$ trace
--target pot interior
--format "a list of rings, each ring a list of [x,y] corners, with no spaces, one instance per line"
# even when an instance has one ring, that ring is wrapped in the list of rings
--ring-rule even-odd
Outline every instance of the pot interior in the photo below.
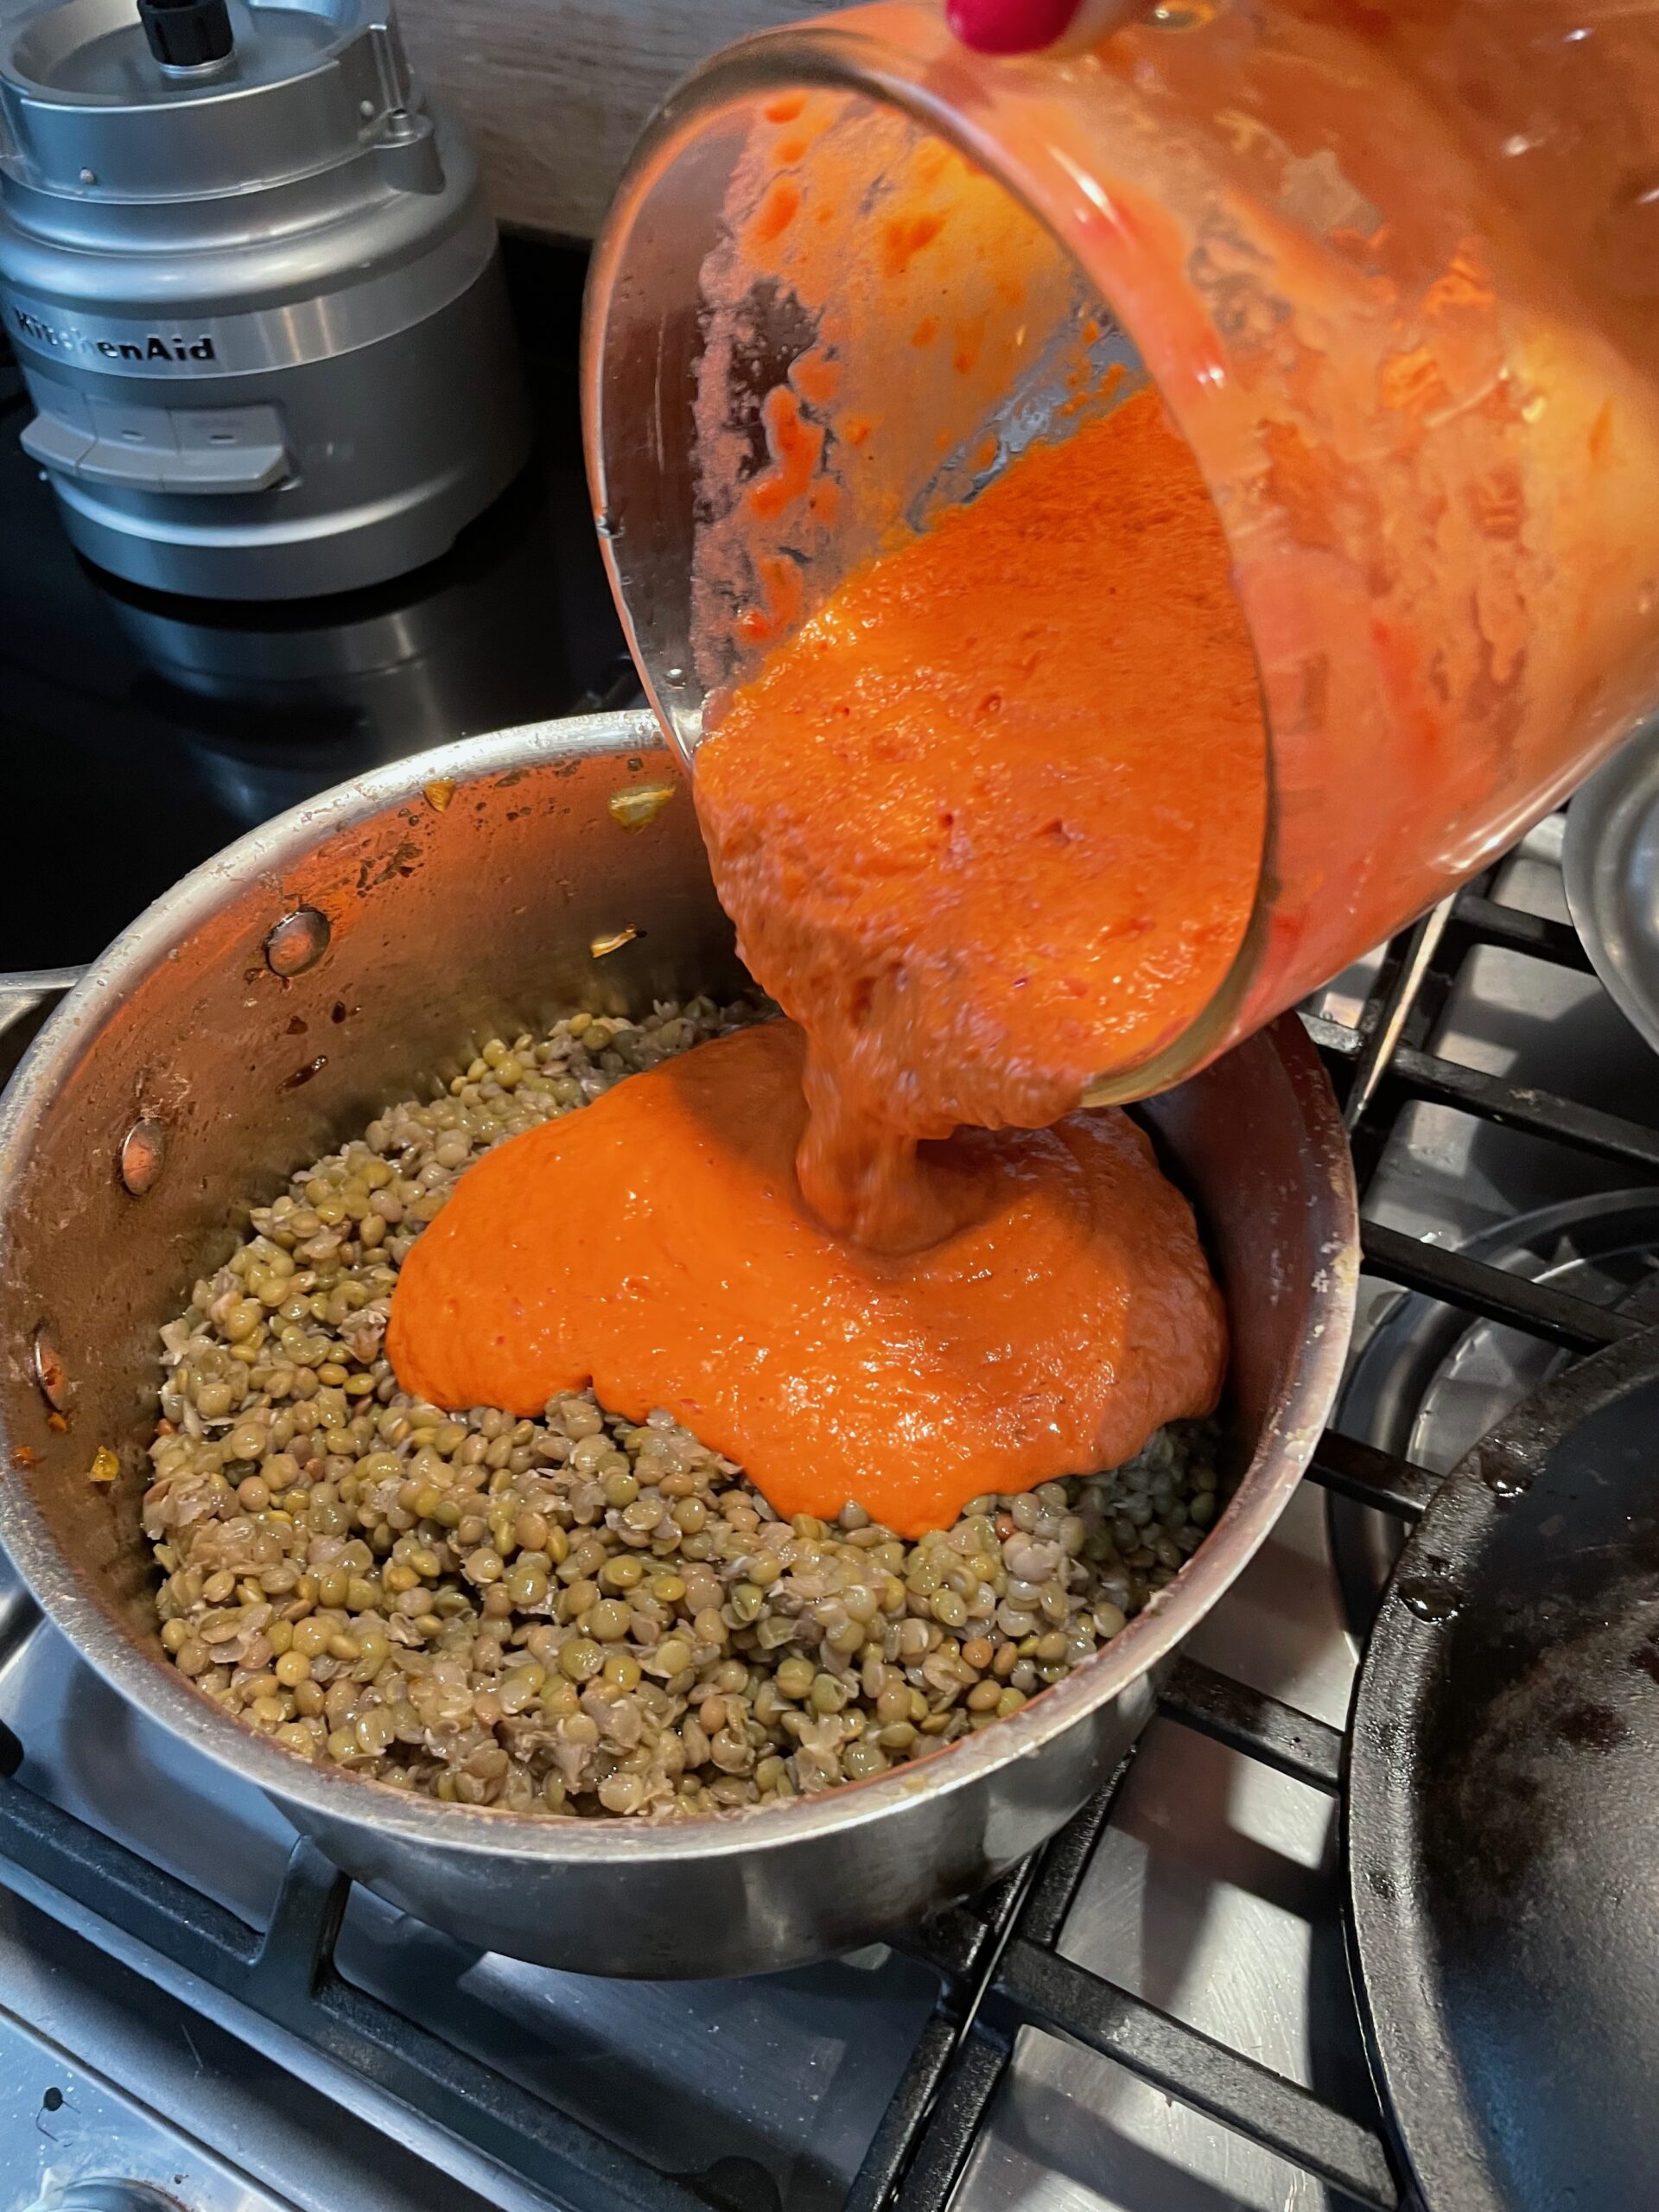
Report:
[[[3,1233],[4,1424],[9,1484],[24,1486],[51,1547],[79,1588],[161,1660],[151,1605],[155,1572],[138,1522],[157,1381],[157,1331],[247,1230],[247,1207],[277,1195],[292,1169],[361,1130],[380,1106],[446,1082],[489,1035],[540,1027],[573,1007],[639,1012],[659,996],[735,993],[746,982],[708,877],[688,791],[647,718],[611,715],[522,737],[515,766],[479,772],[478,754],[451,747],[403,798],[387,805],[372,782],[323,798],[211,863],[141,920],[53,1023],[42,1046],[57,1077],[48,1114],[10,1134],[10,1193]],[[326,949],[302,973],[276,974],[265,947],[275,926],[307,910],[326,919]],[[154,1184],[136,1198],[121,1179],[123,1143],[138,1122],[163,1154]],[[101,1486],[87,1472],[100,1446],[118,1454],[119,1479]],[[284,934],[302,957],[322,933],[308,919]],[[642,827],[626,828],[630,807],[647,812],[657,792],[668,797]],[[54,1407],[39,1384],[43,1356],[56,1380]],[[613,951],[590,949],[632,931]]]
[[[48,1027],[0,1112],[0,1297],[5,1355],[0,1385],[0,1533],[49,1611],[88,1656],[179,1723],[181,1681],[162,1654],[153,1610],[154,1569],[138,1523],[156,1395],[157,1331],[247,1229],[247,1205],[276,1197],[292,1169],[362,1129],[386,1103],[448,1081],[489,1035],[538,1027],[574,1006],[639,1014],[659,997],[734,995],[746,981],[711,888],[689,792],[649,717],[611,715],[460,744],[337,791],[261,830],[181,884],[130,930]],[[1221,1523],[1167,1595],[1186,1590],[1193,1618],[1225,1583],[1209,1558],[1219,1543],[1244,1556],[1271,1525],[1312,1446],[1337,1379],[1352,1276],[1351,1185],[1334,1105],[1295,1025],[1290,1039],[1258,1038],[1145,1110],[1168,1164],[1193,1197],[1227,1300],[1234,1341],[1229,1395],[1243,1479]],[[160,1170],[139,1197],[122,1179],[123,1147],[137,1124]],[[249,1732],[190,1698],[222,1757]],[[106,1448],[120,1463],[113,1484],[91,1480],[93,1456]]]

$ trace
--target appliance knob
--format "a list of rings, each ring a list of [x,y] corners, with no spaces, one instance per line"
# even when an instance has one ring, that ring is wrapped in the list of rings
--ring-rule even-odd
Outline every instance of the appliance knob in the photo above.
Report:
[[[186,73],[219,71],[228,62],[233,50],[233,35],[226,0],[138,0],[138,11],[152,55],[168,71]]]
[[[28,2212],[180,2212],[175,2200],[165,2197],[145,2183],[124,2178],[97,2178],[76,2182],[60,2192],[53,2193],[28,2208]]]

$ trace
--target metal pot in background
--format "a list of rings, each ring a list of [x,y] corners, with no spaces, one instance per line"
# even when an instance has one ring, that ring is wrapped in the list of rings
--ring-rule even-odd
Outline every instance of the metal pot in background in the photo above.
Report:
[[[50,477],[69,536],[86,557],[122,577],[162,589],[235,600],[321,595],[385,580],[433,559],[505,487],[526,456],[530,436],[492,223],[466,138],[418,92],[385,0],[65,0],[15,18],[0,34],[0,318],[38,410],[22,442]]]
[[[302,1761],[200,1697],[162,1656],[153,1608],[154,1570],[138,1523],[157,1377],[156,1331],[233,1245],[246,1203],[276,1196],[289,1170],[364,1125],[385,1103],[451,1072],[492,1030],[541,1023],[575,1001],[640,1007],[659,995],[730,991],[741,980],[684,789],[644,829],[625,830],[608,803],[620,791],[675,774],[651,717],[611,714],[454,744],[342,786],[248,836],[158,901],[94,966],[38,1038],[0,1108],[0,1537],[50,1617],[90,1666],[174,1733],[260,1787],[346,1870],[397,1904],[466,1942],[563,1968],[654,1977],[754,1973],[853,1946],[986,1882],[1052,1834],[1096,1787],[1150,1715],[1157,1673],[1263,1542],[1310,1458],[1341,1375],[1358,1264],[1351,1166],[1334,1102],[1310,1044],[1293,1017],[1141,1109],[1198,1209],[1229,1307],[1236,1488],[1215,1529],[1174,1580],[1107,1649],[1017,1714],[922,1763],[753,1815],[660,1826],[524,1816],[442,1803]],[[278,975],[265,955],[275,923],[310,909],[311,965]],[[87,1471],[100,1446],[118,1453],[120,1479],[97,1486]]]
[[[1649,1047],[1659,1052],[1659,722],[1649,721],[1578,790],[1569,807],[1561,857],[1568,908],[1598,976],[1620,1011]]]

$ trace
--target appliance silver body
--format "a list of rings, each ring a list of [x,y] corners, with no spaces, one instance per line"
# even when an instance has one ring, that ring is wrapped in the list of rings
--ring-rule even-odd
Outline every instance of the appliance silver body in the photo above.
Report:
[[[130,0],[65,0],[15,18],[0,34],[0,318],[38,410],[22,439],[52,480],[70,537],[86,557],[130,580],[162,589],[220,598],[283,598],[333,593],[384,580],[435,558],[509,482],[527,454],[529,433],[491,219],[470,147],[454,124],[418,95],[384,0],[304,0],[282,7],[230,0],[234,48],[224,62],[171,70],[154,60]]]
[[[286,1816],[369,1888],[462,1941],[550,1965],[649,1977],[748,1974],[845,1948],[987,1881],[1049,1836],[1098,1785],[1149,1716],[1158,1671],[1265,1541],[1311,1456],[1340,1376],[1358,1265],[1351,1162],[1328,1084],[1299,1023],[1285,1021],[1144,1109],[1169,1163],[1195,1199],[1229,1306],[1238,1484],[1217,1528],[1167,1589],[1103,1653],[1019,1714],[925,1762],[750,1817],[658,1826],[524,1817],[443,1804],[304,1763],[203,1700],[162,1656],[152,1609],[153,1570],[137,1525],[155,1396],[157,1329],[232,1245],[244,1204],[277,1193],[292,1164],[321,1154],[386,1103],[456,1072],[474,1039],[547,1019],[573,1002],[640,1008],[659,995],[734,989],[741,978],[684,787],[645,828],[625,830],[608,803],[620,791],[674,774],[652,719],[625,714],[561,722],[447,747],[340,788],[256,832],[168,893],[95,965],[46,1027],[7,1092],[0,1129],[0,1538],[53,1621],[97,1673],[178,1738],[266,1791]],[[284,978],[265,957],[272,925],[303,907],[315,960]],[[160,1171],[131,1197],[118,1164],[137,1122]],[[106,1489],[87,1477],[101,1446],[118,1453],[121,1478]],[[612,954],[591,950],[632,925],[637,935]]]

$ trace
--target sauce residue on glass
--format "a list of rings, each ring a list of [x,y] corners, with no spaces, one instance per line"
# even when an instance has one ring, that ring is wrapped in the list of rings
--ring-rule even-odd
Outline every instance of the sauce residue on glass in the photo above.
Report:
[[[636,1420],[659,1405],[741,1465],[778,1510],[831,1516],[852,1499],[904,1535],[948,1524],[969,1498],[1121,1462],[1166,1421],[1211,1408],[1225,1368],[1224,1315],[1188,1208],[1123,1115],[1073,1111],[1096,1071],[1142,1063],[1195,1017],[1222,983],[1247,925],[1263,842],[1266,751],[1253,661],[1218,523],[1191,455],[1150,392],[1135,393],[1059,446],[1032,448],[975,500],[855,572],[736,695],[698,756],[695,791],[715,878],[751,970],[792,1018],[708,1044],[494,1151],[471,1170],[403,1265],[387,1344],[404,1387],[442,1407],[488,1404],[525,1414],[590,1380],[603,1402]]]
[[[969,1224],[922,1255],[895,1261],[828,1234],[803,1205],[792,1165],[805,1120],[801,1030],[779,1020],[733,1033],[620,1083],[589,1105],[499,1146],[473,1166],[405,1259],[393,1303],[389,1351],[404,1384],[440,1407],[492,1403],[518,1414],[538,1414],[550,1395],[592,1384],[603,1404],[638,1421],[658,1406],[746,1468],[777,1511],[834,1516],[850,1499],[906,1537],[950,1524],[967,1499],[1125,1459],[1166,1420],[1209,1409],[1224,1364],[1224,1317],[1185,1201],[1160,1174],[1145,1135],[1119,1111],[1074,1115],[1047,1131],[962,1134],[938,1150],[933,1171],[957,1191]]]

